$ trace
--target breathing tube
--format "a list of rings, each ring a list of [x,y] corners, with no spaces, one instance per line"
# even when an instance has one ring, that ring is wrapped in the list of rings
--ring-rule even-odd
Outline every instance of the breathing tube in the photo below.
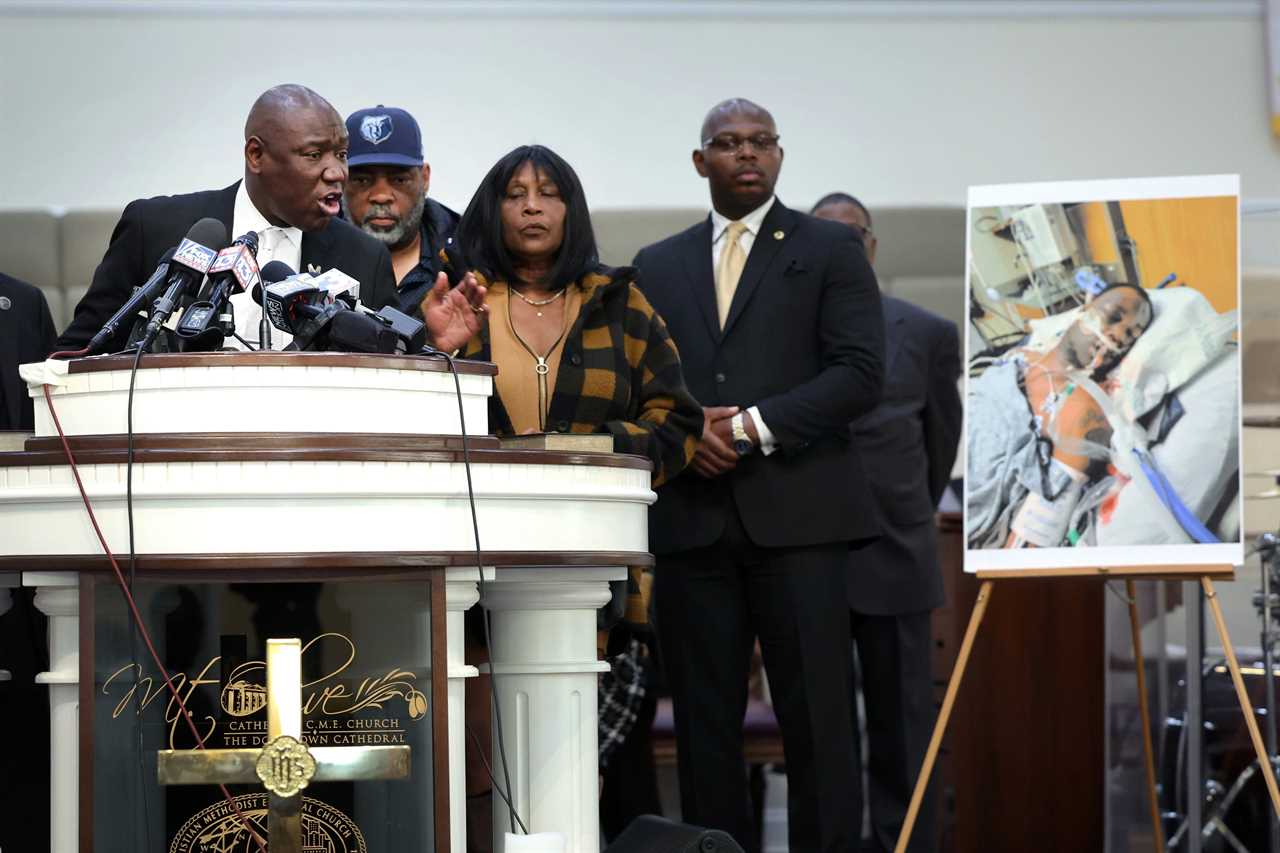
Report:
[[[1099,405],[1112,428],[1112,442],[1115,452],[1111,457],[1117,468],[1134,482],[1146,488],[1166,511],[1168,515],[1157,513],[1156,517],[1167,533],[1176,534],[1176,538],[1188,537],[1201,544],[1221,542],[1183,502],[1167,479],[1159,470],[1146,448],[1146,436],[1141,427],[1127,422],[1117,412],[1109,396],[1091,379],[1085,376],[1075,378],[1075,384],[1089,393]],[[1089,442],[1091,450],[1098,446]]]
[[[1181,500],[1167,479],[1155,466],[1154,461],[1149,454],[1134,447],[1132,452],[1144,474],[1150,482],[1161,502],[1170,512],[1190,537],[1200,544],[1220,543],[1220,541]]]

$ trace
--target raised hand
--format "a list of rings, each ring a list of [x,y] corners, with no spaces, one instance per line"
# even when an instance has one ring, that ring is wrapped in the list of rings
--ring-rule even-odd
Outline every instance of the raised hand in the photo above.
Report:
[[[486,312],[485,303],[486,288],[479,284],[474,274],[469,271],[456,288],[450,288],[447,276],[442,271],[437,277],[436,283],[423,299],[420,306],[432,346],[445,352],[451,352],[462,349],[473,336],[478,333],[484,321]]]

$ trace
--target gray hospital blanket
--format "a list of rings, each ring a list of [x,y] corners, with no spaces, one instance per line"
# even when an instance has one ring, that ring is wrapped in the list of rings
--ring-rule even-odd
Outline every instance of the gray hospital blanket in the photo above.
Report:
[[[967,410],[966,481],[966,537],[970,548],[999,548],[1006,542],[1011,517],[1029,491],[1036,490],[1047,500],[1054,500],[1072,481],[1062,466],[1050,465],[1052,446],[1032,427],[1032,413],[1018,382],[1020,367],[1014,358],[991,364],[978,379],[971,383]]]

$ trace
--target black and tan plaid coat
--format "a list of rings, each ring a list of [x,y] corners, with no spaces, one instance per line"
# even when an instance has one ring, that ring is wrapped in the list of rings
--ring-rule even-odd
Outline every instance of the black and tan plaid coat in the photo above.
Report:
[[[581,312],[565,339],[555,386],[549,405],[547,420],[548,430],[570,433],[612,433],[616,452],[644,455],[653,463],[652,484],[656,488],[682,471],[691,461],[704,423],[701,408],[685,387],[677,350],[664,324],[634,282],[634,269],[601,266],[578,282],[583,291]],[[512,434],[511,420],[496,393],[490,400],[490,430],[499,436]],[[490,344],[487,325],[459,353],[463,358],[489,360]]]

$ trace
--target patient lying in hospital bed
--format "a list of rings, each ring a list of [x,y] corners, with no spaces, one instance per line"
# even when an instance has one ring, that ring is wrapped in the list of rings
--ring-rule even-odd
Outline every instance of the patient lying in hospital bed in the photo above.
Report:
[[[1238,478],[1238,359],[1234,343],[1235,312],[1219,315],[1199,292],[1189,288],[1150,292],[1122,284],[1103,291],[1084,307],[1037,321],[1023,344],[1000,358],[969,386],[966,533],[970,548],[1036,547],[1178,543],[1236,537],[1231,504]]]

